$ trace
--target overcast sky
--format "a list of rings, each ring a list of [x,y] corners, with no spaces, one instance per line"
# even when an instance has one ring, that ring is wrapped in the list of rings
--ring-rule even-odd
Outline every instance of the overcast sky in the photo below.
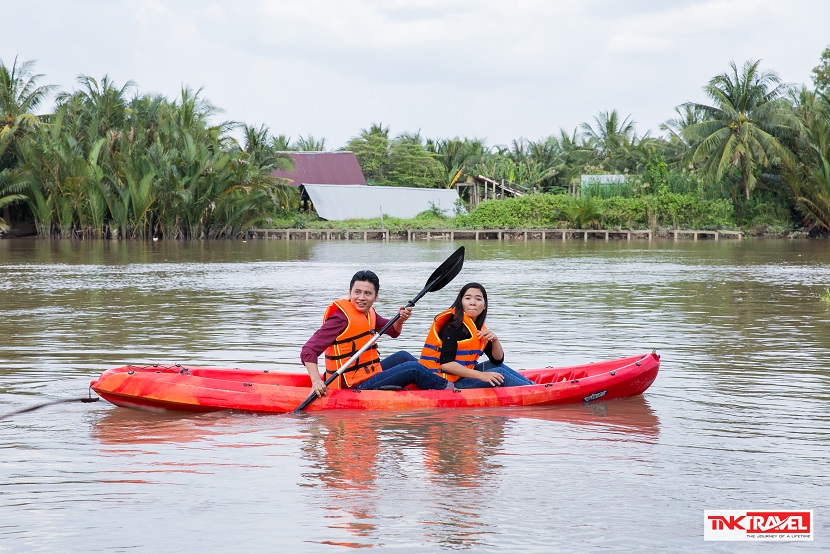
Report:
[[[44,74],[41,84],[56,84],[63,90],[75,90],[79,74],[100,78],[106,74],[118,85],[135,80],[138,92],[177,97],[182,87],[203,88],[202,96],[224,111],[220,119],[267,125],[273,134],[325,138],[327,149],[336,149],[376,121],[390,127],[392,134],[419,131],[428,138],[479,137],[492,146],[523,137],[534,141],[593,120],[600,111],[615,109],[634,120],[641,135],[674,116],[674,108],[685,101],[706,101],[701,90],[711,77],[727,70],[731,60],[762,59],[762,69],[775,70],[785,82],[812,86],[811,71],[830,40],[830,2],[823,0],[238,0],[222,2],[205,0],[4,0],[0,58],[9,67],[15,58],[36,61],[35,72]]]

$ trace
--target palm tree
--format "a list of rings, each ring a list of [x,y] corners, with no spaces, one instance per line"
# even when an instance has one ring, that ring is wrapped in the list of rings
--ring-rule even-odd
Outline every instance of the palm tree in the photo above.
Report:
[[[660,126],[661,130],[667,132],[664,156],[669,160],[682,166],[690,162],[693,154],[693,150],[687,139],[684,136],[686,129],[703,121],[703,110],[697,107],[688,105],[683,105],[675,108],[676,117],[663,122]]]
[[[26,181],[21,179],[19,175],[14,172],[9,168],[4,168],[0,170],[0,208],[7,211],[9,206],[13,203],[18,201],[25,200],[26,197],[20,193],[25,186]],[[12,140],[13,133],[6,133],[5,136],[0,135],[0,158],[1,160]],[[10,225],[6,220],[10,218],[6,212],[5,218],[0,216],[0,235],[10,229]]]
[[[35,62],[30,60],[18,64],[17,56],[11,68],[7,67],[0,59],[0,137],[11,132],[19,134],[36,125],[38,119],[33,113],[54,89],[54,85],[37,86],[37,81],[44,75],[31,73]]]
[[[33,113],[54,89],[54,85],[38,86],[37,82],[44,76],[40,74],[33,74],[34,61],[30,60],[19,63],[16,56],[10,69],[0,59],[0,207],[3,211],[4,218],[0,220],[0,225],[7,231],[11,223],[10,205],[22,199],[20,194],[29,183],[21,173],[21,143],[28,139],[42,119]]]
[[[712,100],[712,106],[688,102],[684,106],[703,112],[703,121],[687,126],[683,132],[683,137],[692,145],[694,162],[701,162],[704,171],[719,181],[735,166],[740,172],[740,189],[747,200],[755,188],[760,171],[786,163],[792,163],[793,155],[778,138],[794,131],[795,123],[791,109],[785,97],[789,87],[773,72],[761,72],[758,67],[761,61],[745,61],[740,73],[734,61],[730,65],[731,71],[723,73],[713,78],[703,90]]]
[[[796,163],[787,165],[783,173],[783,177],[789,188],[798,210],[803,214],[806,226],[823,229],[825,233],[830,231],[830,96],[802,89],[796,97],[796,112],[803,123],[802,130],[794,144]]]
[[[471,139],[461,139],[457,137],[450,139],[427,139],[424,148],[435,156],[442,168],[439,180],[441,187],[450,188],[458,182],[463,180],[465,175],[475,164],[479,162],[488,150],[483,140],[477,138]]]
[[[597,165],[605,170],[619,172],[634,171],[644,155],[641,149],[648,141],[648,134],[641,138],[636,135],[636,123],[628,116],[621,120],[617,111],[613,110],[609,112],[604,111],[594,118],[596,128],[585,122],[581,126],[588,146],[595,149]]]
[[[325,151],[325,138],[317,140],[312,136],[310,135],[307,137],[300,136],[298,140],[296,141],[295,146],[297,150],[311,152],[320,152]]]

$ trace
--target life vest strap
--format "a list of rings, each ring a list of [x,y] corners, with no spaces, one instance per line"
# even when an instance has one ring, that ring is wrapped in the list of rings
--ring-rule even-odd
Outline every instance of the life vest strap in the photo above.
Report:
[[[344,339],[336,340],[331,344],[335,345],[347,343],[355,341],[356,339],[361,338],[368,335],[372,335],[376,334],[376,330],[371,330],[355,335],[354,335]]]
[[[340,360],[348,358],[354,355],[357,350],[353,350],[343,354],[337,355],[331,356],[333,355],[325,355],[325,359],[330,360]],[[377,351],[378,349],[376,344],[371,345],[364,353],[372,350]]]

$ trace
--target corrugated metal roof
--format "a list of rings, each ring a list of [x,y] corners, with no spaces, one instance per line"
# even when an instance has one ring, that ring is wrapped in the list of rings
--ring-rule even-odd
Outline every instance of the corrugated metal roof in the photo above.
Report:
[[[411,218],[422,212],[430,209],[433,205],[447,215],[454,215],[459,198],[456,189],[427,189],[421,188],[351,185],[309,184],[303,183],[304,188],[320,217],[327,220],[337,221],[349,219],[376,219],[384,215],[401,218]]]
[[[271,172],[273,177],[292,179],[291,186],[298,186],[303,183],[324,183],[337,185],[348,184],[368,185],[366,181],[358,162],[353,152],[282,152],[291,158],[294,166],[293,171],[276,170]]]
[[[593,185],[620,184],[626,182],[626,176],[623,174],[600,174],[596,175],[581,175],[580,180],[582,188],[588,185]]]

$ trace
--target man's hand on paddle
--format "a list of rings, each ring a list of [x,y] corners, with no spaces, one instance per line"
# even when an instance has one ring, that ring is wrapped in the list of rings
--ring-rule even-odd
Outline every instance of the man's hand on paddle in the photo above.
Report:
[[[412,314],[413,308],[413,307],[409,306],[411,307],[401,307],[399,310],[400,319],[403,323],[404,322],[410,318]]]
[[[320,397],[324,396],[327,392],[327,388],[319,373],[319,368],[317,364],[310,362],[304,362],[311,379],[311,384],[313,393]]]

